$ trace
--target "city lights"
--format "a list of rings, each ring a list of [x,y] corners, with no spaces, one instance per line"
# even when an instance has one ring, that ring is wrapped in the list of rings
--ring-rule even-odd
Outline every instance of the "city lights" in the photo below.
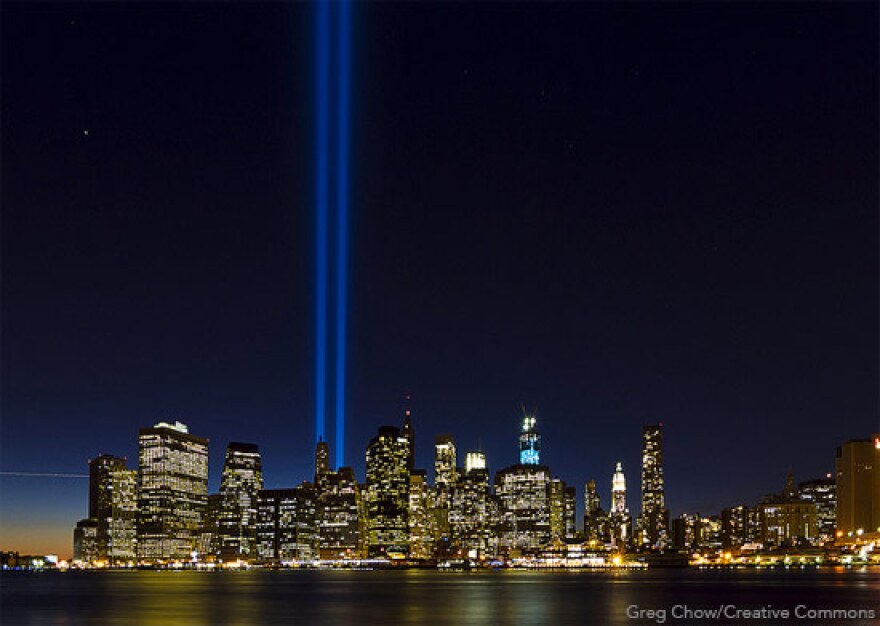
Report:
[[[653,564],[704,567],[804,567],[831,561],[848,565],[877,562],[880,533],[865,530],[877,527],[871,472],[880,467],[873,438],[846,442],[837,453],[836,481],[825,477],[796,483],[789,472],[780,491],[763,496],[757,504],[724,508],[720,516],[684,513],[670,520],[666,508],[662,427],[648,424],[642,430],[642,482],[640,515],[630,514],[623,463],[617,463],[611,475],[608,512],[596,480],[585,483],[583,525],[576,520],[576,489],[521,453],[541,449],[536,416],[527,416],[517,442],[520,462],[497,470],[492,479],[485,452],[467,450],[463,469],[459,467],[455,439],[449,434],[434,437],[433,480],[414,464],[415,433],[412,412],[406,408],[402,426],[383,425],[365,447],[366,482],[359,482],[351,467],[330,468],[327,442],[319,441],[315,448],[313,480],[285,489],[263,489],[261,452],[255,444],[234,442],[228,444],[218,494],[208,494],[207,439],[191,434],[186,424],[161,422],[139,431],[138,469],[127,469],[125,458],[104,454],[90,461],[89,517],[75,524],[73,567],[107,568],[140,565],[175,568],[334,567],[364,563],[451,569],[499,566],[533,568],[645,567]],[[33,559],[34,567],[57,567],[56,559]]]

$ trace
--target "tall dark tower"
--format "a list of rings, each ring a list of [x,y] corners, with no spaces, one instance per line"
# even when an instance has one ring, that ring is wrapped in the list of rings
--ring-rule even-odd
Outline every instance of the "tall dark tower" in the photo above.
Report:
[[[322,437],[318,442],[315,449],[315,476],[314,481],[317,485],[320,481],[320,477],[326,474],[330,471],[329,460],[329,447],[326,441],[325,442]]]
[[[119,561],[123,562],[135,559],[135,513],[137,505],[136,498],[136,471],[127,469],[126,458],[103,454],[89,461],[89,517],[97,522],[96,538],[97,542],[97,558],[115,563]]]
[[[642,472],[641,476],[642,498],[641,515],[639,521],[639,542],[643,547],[653,548],[664,542],[668,531],[668,511],[665,505],[665,492],[662,462],[662,424],[644,425],[642,436]]]
[[[126,469],[126,458],[103,454],[89,461],[89,518],[100,519],[110,517],[111,499],[111,472]]]
[[[414,443],[414,428],[412,423],[410,406],[409,408],[408,404],[404,411],[404,418],[402,430],[402,436],[408,440],[409,444],[409,451],[406,464],[409,471],[412,472],[415,466],[414,461],[415,450]],[[411,398],[408,394],[406,397],[407,404]]]

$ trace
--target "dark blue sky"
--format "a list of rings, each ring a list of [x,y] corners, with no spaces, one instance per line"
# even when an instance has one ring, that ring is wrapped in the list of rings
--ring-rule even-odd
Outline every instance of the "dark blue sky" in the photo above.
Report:
[[[412,393],[420,466],[428,465],[433,434],[450,431],[463,451],[481,443],[493,471],[515,461],[520,402],[537,406],[546,463],[581,491],[585,479],[597,478],[606,504],[614,461],[623,460],[636,511],[641,424],[665,422],[668,499],[672,510],[711,512],[779,488],[789,467],[802,480],[831,470],[836,444],[878,430],[878,19],[876,3],[358,5],[355,11],[348,455],[362,476],[364,446],[379,424],[399,422],[404,392]],[[311,475],[313,434],[312,14],[310,5],[203,4],[35,5],[4,3],[2,31],[3,377],[2,470],[81,472],[98,452],[124,454],[135,464],[137,428],[175,418],[211,441],[211,485],[215,489],[227,441],[254,441],[263,451],[267,486],[289,486]],[[69,550],[71,527],[87,510],[85,481],[57,481],[0,477],[2,548]]]

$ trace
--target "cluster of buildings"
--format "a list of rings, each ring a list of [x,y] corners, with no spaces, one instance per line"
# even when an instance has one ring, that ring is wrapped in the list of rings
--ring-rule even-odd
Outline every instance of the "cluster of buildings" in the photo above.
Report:
[[[90,461],[89,514],[74,529],[74,562],[98,566],[283,565],[365,563],[448,564],[529,563],[595,565],[615,565],[664,554],[703,556],[845,543],[880,544],[880,436],[846,443],[838,450],[836,476],[795,485],[790,475],[781,493],[765,497],[757,505],[726,508],[719,517],[684,514],[670,521],[665,497],[662,424],[648,425],[642,429],[641,509],[635,518],[628,509],[626,476],[620,462],[613,471],[609,506],[605,510],[595,479],[585,482],[583,524],[576,516],[576,489],[551,473],[541,458],[541,438],[534,415],[524,415],[518,442],[519,462],[490,474],[483,451],[467,451],[461,460],[453,436],[435,436],[432,483],[426,470],[415,467],[414,425],[407,409],[401,426],[382,426],[366,447],[366,477],[360,482],[351,467],[331,468],[328,443],[316,443],[314,477],[292,488],[264,489],[261,454],[255,443],[228,443],[218,493],[208,494],[208,440],[191,434],[185,424],[162,422],[139,431],[138,469],[129,469],[124,458],[103,454]]]
[[[836,449],[835,473],[829,473],[825,477],[796,483],[789,471],[781,491],[766,495],[753,505],[744,504],[724,509],[719,516],[706,516],[685,513],[672,520],[671,529],[673,547],[692,553],[709,556],[725,555],[728,559],[753,553],[757,559],[774,552],[829,553],[873,551],[874,546],[880,547],[880,434],[869,438],[848,441]]]

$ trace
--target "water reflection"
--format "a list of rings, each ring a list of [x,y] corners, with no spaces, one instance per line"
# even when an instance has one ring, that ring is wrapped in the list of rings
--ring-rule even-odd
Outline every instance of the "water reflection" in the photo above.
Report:
[[[371,624],[647,624],[627,618],[627,607],[666,608],[685,603],[692,607],[710,607],[725,602],[756,608],[769,604],[791,608],[805,602],[815,607],[879,608],[880,572],[823,570],[818,572],[720,571],[671,571],[571,573],[497,572],[447,573],[424,571],[379,572],[233,571],[215,573],[173,572],[4,573],[2,577],[2,623],[34,626],[80,624],[159,626],[302,624],[364,625]]]

